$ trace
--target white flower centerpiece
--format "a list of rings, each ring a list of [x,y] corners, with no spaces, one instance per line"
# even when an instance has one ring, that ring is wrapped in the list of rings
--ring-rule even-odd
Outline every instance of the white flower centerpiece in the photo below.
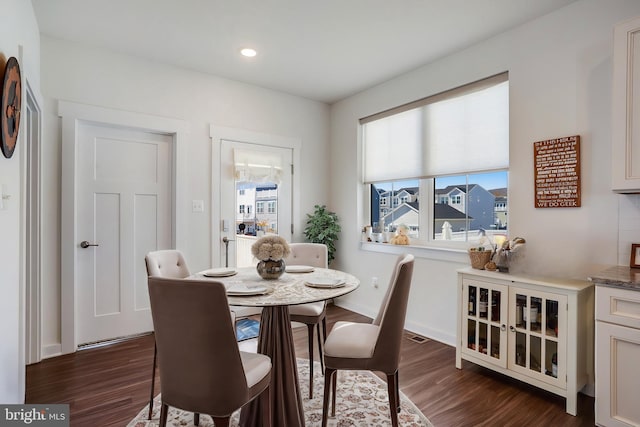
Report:
[[[275,235],[272,235],[259,238],[253,245],[251,249],[253,256],[259,260],[256,268],[259,275],[264,279],[271,280],[279,278],[285,272],[285,263],[284,258],[290,254],[290,248],[288,242],[282,237]]]

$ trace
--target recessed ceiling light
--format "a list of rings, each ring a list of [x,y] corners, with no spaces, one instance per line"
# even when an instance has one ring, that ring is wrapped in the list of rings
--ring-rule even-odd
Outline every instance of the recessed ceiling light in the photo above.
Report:
[[[249,48],[242,48],[240,52],[243,56],[248,57],[253,57],[257,55],[257,53],[255,49]]]

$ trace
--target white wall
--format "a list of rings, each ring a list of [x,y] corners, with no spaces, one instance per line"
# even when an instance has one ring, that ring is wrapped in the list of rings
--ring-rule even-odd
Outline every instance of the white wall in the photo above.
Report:
[[[44,277],[48,278],[43,288],[44,356],[53,355],[60,351],[60,168],[60,120],[57,116],[57,100],[63,100],[178,119],[188,122],[189,129],[187,157],[188,173],[186,180],[188,206],[180,206],[188,220],[187,247],[182,248],[193,271],[211,267],[211,245],[221,242],[217,226],[212,233],[210,205],[212,164],[212,152],[209,125],[243,129],[261,133],[298,138],[302,141],[300,170],[304,172],[301,179],[302,194],[301,215],[295,226],[295,239],[301,239],[306,212],[311,212],[315,203],[327,203],[329,199],[329,183],[317,177],[324,177],[329,153],[329,107],[325,104],[258,87],[115,53],[42,37],[42,89],[45,100],[45,144],[43,172],[45,184],[44,211],[50,213],[44,226]],[[204,200],[205,213],[191,213],[191,203],[193,199]]]
[[[640,242],[640,196],[622,196],[611,193],[611,94],[613,25],[640,14],[640,3],[636,0],[584,0],[572,4],[560,10],[334,104],[331,110],[331,160],[334,165],[332,185],[332,207],[340,217],[344,229],[338,247],[338,266],[362,278],[364,287],[342,300],[341,304],[368,314],[374,313],[387,285],[375,289],[369,286],[372,275],[387,281],[395,255],[359,250],[360,228],[368,222],[362,213],[365,200],[360,182],[360,157],[357,134],[359,118],[508,70],[510,83],[510,150],[509,219],[510,235],[526,237],[527,243],[524,271],[538,274],[584,278],[606,264],[628,264],[630,242]],[[455,343],[456,269],[469,264],[465,255],[457,259],[442,261],[422,258],[417,260],[407,319],[407,328],[451,344]],[[581,136],[582,204],[581,208],[534,209],[533,162],[533,142],[576,134]],[[408,154],[398,153],[397,163]]]
[[[22,215],[21,207],[23,202],[22,187],[25,132],[21,128],[15,152],[10,160],[0,154],[0,184],[11,197],[4,210],[0,210],[0,308],[0,403],[24,403],[24,380],[25,376],[24,357],[24,298],[23,273],[21,269],[23,248],[21,239]],[[23,89],[29,83],[35,94],[39,97],[40,85],[40,51],[39,30],[30,1],[20,0],[0,0],[0,49],[0,55],[3,66],[7,59],[13,56],[18,59],[21,71]]]

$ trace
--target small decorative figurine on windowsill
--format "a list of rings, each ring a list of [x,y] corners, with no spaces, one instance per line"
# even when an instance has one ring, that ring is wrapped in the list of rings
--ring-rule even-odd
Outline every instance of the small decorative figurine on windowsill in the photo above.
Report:
[[[396,231],[396,235],[391,238],[390,243],[394,244],[395,245],[408,245],[410,244],[410,240],[408,236],[408,231],[409,231],[407,226],[403,224],[402,224],[398,226]]]

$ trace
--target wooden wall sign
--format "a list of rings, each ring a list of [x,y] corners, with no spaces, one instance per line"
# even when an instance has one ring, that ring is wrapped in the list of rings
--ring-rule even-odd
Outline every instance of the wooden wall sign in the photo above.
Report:
[[[534,142],[534,170],[535,192],[535,208],[581,207],[580,156],[580,137],[577,135],[555,139]]]

